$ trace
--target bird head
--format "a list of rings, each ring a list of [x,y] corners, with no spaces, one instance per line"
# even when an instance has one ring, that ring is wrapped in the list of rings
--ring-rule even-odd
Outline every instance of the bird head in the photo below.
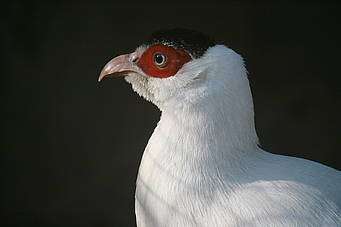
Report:
[[[170,29],[168,30],[161,30],[152,34],[147,41],[138,47],[134,52],[118,56],[107,63],[102,70],[99,77],[99,82],[105,77],[124,77],[132,86],[133,90],[146,99],[152,102],[162,110],[168,106],[182,104],[185,106],[200,104],[202,100],[211,100],[215,97],[224,94],[236,96],[241,92],[240,87],[248,87],[248,82],[246,78],[246,71],[244,67],[242,58],[232,50],[223,45],[216,44],[214,40],[207,36],[199,32],[185,29]]]

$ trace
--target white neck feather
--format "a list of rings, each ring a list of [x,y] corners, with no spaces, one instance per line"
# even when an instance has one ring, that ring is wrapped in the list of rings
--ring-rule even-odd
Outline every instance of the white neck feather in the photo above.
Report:
[[[254,125],[254,118],[252,98],[246,73],[241,57],[234,52],[226,52],[226,47],[223,54],[215,52],[220,60],[225,61],[225,65],[217,61],[216,67],[206,71],[200,76],[206,78],[204,85],[199,83],[186,88],[186,91],[168,100],[161,108],[162,112],[161,118],[146,148],[143,160],[140,166],[147,165],[149,158],[160,167],[179,179],[191,181],[209,177],[213,174],[219,174],[220,170],[238,171],[244,165],[240,165],[244,158],[256,152],[258,140]],[[205,95],[208,90],[210,95]]]
[[[327,180],[326,176],[331,170],[319,165],[297,159],[280,157],[267,154],[259,148],[254,123],[254,116],[251,92],[241,57],[230,49],[218,46],[208,50],[206,55],[187,67],[187,72],[193,72],[194,65],[211,65],[207,69],[200,72],[199,77],[195,74],[191,77],[181,74],[182,81],[173,79],[148,81],[152,88],[161,88],[152,91],[154,101],[162,111],[161,118],[145,150],[140,166],[136,190],[136,213],[138,226],[243,226],[249,224],[263,226],[275,225],[286,226],[300,226],[317,222],[316,226],[333,226],[339,219],[334,215],[339,212],[335,205],[320,196],[320,191],[314,188],[324,189],[331,198],[340,198],[337,183],[340,175],[336,172],[330,183],[320,184]],[[308,171],[300,167],[308,167]],[[297,168],[292,172],[290,168]],[[275,165],[269,165],[274,161]],[[317,179],[311,170],[315,172]]]

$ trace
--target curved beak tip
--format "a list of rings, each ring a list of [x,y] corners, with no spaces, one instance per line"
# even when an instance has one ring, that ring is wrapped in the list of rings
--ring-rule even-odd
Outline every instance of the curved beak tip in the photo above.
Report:
[[[102,80],[107,74],[102,71],[104,70],[102,70],[98,78],[98,82],[101,82]]]
[[[125,73],[130,71],[134,71],[134,66],[133,68],[132,62],[129,61],[129,54],[125,54],[116,57],[107,63],[103,68],[98,78],[98,82],[99,82],[105,77],[110,76],[119,77],[124,76]]]

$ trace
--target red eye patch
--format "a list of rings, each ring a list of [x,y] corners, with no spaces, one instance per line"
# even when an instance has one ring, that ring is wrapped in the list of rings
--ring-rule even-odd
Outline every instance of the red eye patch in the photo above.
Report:
[[[160,44],[156,44],[149,47],[142,55],[137,64],[148,76],[162,78],[166,78],[172,76],[174,76],[183,65],[191,60],[191,58],[189,54],[183,50],[167,46]]]

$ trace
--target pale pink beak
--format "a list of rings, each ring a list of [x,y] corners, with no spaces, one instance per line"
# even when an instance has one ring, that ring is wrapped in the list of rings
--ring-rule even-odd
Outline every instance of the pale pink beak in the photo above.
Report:
[[[106,77],[110,76],[115,78],[125,76],[133,72],[137,73],[141,73],[141,69],[136,65],[138,58],[137,54],[134,52],[130,54],[126,54],[118,56],[108,62],[103,68],[98,79],[99,83],[104,77]]]

